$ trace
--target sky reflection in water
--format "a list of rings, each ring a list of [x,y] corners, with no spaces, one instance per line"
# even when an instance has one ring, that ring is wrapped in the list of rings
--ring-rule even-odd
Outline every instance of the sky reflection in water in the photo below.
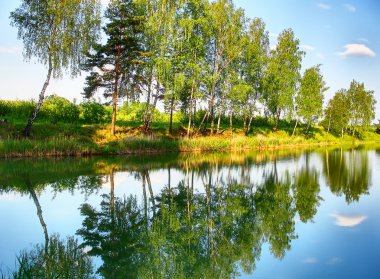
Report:
[[[107,278],[123,275],[129,277],[156,277],[219,278],[231,277],[254,278],[376,278],[380,271],[380,202],[379,150],[351,149],[347,150],[339,149],[304,151],[271,151],[242,154],[205,154],[146,157],[40,160],[36,161],[24,160],[0,161],[0,220],[4,223],[0,243],[0,262],[3,268],[13,268],[18,251],[26,248],[31,249],[33,244],[44,242],[45,238],[41,220],[36,214],[39,203],[42,210],[41,217],[47,228],[46,234],[77,235],[86,246],[86,251],[97,257],[95,262],[100,274]]]

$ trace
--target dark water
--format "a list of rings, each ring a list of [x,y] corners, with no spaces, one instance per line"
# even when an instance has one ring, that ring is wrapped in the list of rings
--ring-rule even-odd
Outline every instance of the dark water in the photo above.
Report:
[[[333,149],[265,151],[248,153],[164,155],[144,157],[72,159],[0,160],[0,268],[8,272],[15,269],[20,251],[33,250],[37,243],[44,244],[52,235],[75,236],[92,258],[98,277],[113,278],[364,278],[380,278],[380,148]]]

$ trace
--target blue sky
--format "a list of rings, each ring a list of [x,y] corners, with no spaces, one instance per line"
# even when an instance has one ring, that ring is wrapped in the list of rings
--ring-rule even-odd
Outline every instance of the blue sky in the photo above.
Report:
[[[306,0],[234,0],[236,6],[244,8],[248,17],[259,17],[263,18],[270,33],[272,47],[276,42],[276,37],[284,28],[292,28],[299,39],[303,50],[307,53],[303,61],[303,69],[310,67],[317,64],[322,64],[321,70],[330,89],[326,94],[326,101],[340,88],[348,88],[350,83],[354,79],[360,82],[364,82],[367,89],[374,90],[378,102],[376,110],[376,119],[380,119],[380,63],[379,59],[380,51],[380,1],[374,0],[333,0],[320,1]],[[22,43],[17,38],[17,30],[9,25],[9,13],[19,5],[20,1],[0,1],[0,99],[36,99],[46,76],[46,68],[35,61],[25,62],[22,56]],[[67,75],[63,79],[52,81],[46,93],[50,94],[54,92],[71,100],[75,98],[80,100],[84,81],[84,76],[72,80]]]

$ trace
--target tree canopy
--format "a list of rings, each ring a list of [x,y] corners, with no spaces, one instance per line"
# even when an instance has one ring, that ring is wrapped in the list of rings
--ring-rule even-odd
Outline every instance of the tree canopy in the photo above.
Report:
[[[62,76],[63,70],[68,70],[72,76],[77,76],[80,72],[80,64],[84,61],[85,53],[99,37],[100,15],[100,0],[76,0],[68,1],[46,0],[23,0],[18,8],[10,14],[11,24],[18,29],[18,37],[23,41],[24,47],[24,55],[25,59],[29,60],[34,57],[48,68],[48,73],[43,87],[39,96],[39,100],[34,111],[33,111],[23,132],[24,136],[29,136],[33,122],[37,115],[44,100],[45,92],[50,80],[51,76],[56,77]]]

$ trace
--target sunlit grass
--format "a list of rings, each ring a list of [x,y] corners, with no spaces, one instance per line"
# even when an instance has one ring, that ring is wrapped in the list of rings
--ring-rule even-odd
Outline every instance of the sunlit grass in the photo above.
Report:
[[[50,156],[83,156],[101,154],[118,154],[174,152],[209,151],[221,151],[255,149],[262,149],[310,145],[343,144],[357,144],[363,142],[380,142],[380,136],[371,131],[361,131],[361,139],[345,134],[343,138],[327,133],[320,127],[314,127],[306,137],[304,133],[304,127],[297,128],[295,135],[292,135],[292,128],[290,124],[282,123],[283,129],[273,132],[269,123],[255,123],[250,134],[246,136],[242,128],[238,126],[231,131],[228,125],[222,126],[218,134],[210,135],[209,129],[198,135],[194,134],[188,139],[186,135],[187,127],[179,123],[173,123],[173,134],[169,133],[168,123],[160,122],[153,123],[152,130],[148,133],[143,133],[141,124],[133,122],[120,123],[116,128],[116,135],[112,136],[110,132],[110,125],[103,125],[99,124],[87,125],[76,123],[62,123],[36,122],[33,127],[31,138],[24,138],[20,136],[25,123],[16,121],[0,124],[0,157],[27,157]]]

